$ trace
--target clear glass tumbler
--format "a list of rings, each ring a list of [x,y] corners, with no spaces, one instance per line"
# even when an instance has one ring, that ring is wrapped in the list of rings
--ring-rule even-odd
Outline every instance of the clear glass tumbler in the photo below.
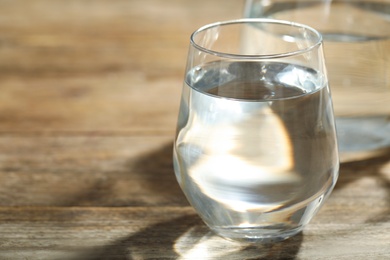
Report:
[[[244,16],[248,18],[269,18],[285,20],[307,24],[317,30],[323,35],[325,55],[334,104],[339,141],[340,154],[343,161],[360,159],[372,156],[387,150],[390,146],[390,0],[335,0],[331,1],[323,0],[247,0],[246,3]]]
[[[266,19],[242,19],[207,25],[194,32],[191,37],[174,147],[174,165],[176,177],[188,200],[206,224],[214,231],[223,237],[243,241],[275,241],[285,239],[299,232],[316,213],[334,187],[338,174],[339,163],[332,104],[324,62],[321,34],[305,25]]]

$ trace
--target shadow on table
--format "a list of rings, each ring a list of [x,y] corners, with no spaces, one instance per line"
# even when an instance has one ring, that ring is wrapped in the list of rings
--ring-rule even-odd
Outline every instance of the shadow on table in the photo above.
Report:
[[[153,225],[133,234],[100,248],[96,248],[85,254],[82,259],[90,260],[107,259],[122,259],[126,260],[135,259],[237,259],[294,259],[299,250],[303,237],[301,233],[292,238],[282,242],[271,244],[260,245],[236,243],[221,238],[211,233],[197,215],[191,214]],[[157,150],[140,158],[135,162],[131,163],[134,172],[146,180],[145,192],[149,193],[153,197],[158,197],[159,206],[189,206],[178,185],[173,172],[172,157],[172,142]],[[164,201],[171,202],[165,205]]]
[[[132,174],[137,175],[145,180],[144,184],[145,186],[145,193],[149,194],[152,201],[147,203],[157,204],[160,206],[187,206],[189,205],[175,177],[173,166],[173,142],[169,142],[159,149],[154,151],[139,158],[134,162],[129,162],[129,168],[132,167]]]
[[[196,215],[189,215],[151,226],[131,236],[116,241],[111,244],[84,255],[82,259],[90,260],[107,259],[129,260],[136,259],[260,259],[294,259],[299,250],[303,237],[301,233],[285,241],[277,243],[261,245],[236,243],[221,238],[212,234]]]
[[[361,160],[352,161],[341,163],[340,168],[340,172],[338,180],[334,190],[342,189],[347,185],[354,182],[364,178],[373,178],[377,181],[377,185],[386,192],[386,204],[388,205],[381,214],[367,220],[366,223],[377,223],[390,221],[390,175],[383,172],[383,168],[385,165],[390,163],[390,149],[388,149],[383,151],[380,155],[373,157]],[[390,165],[386,167],[390,169]],[[361,196],[365,194],[357,194]],[[370,189],[365,192],[370,192]]]
[[[239,244],[222,239],[212,234],[197,215],[188,215],[165,222],[158,223],[129,236],[113,242],[103,247],[94,249],[90,253],[86,253],[82,259],[92,260],[103,259],[122,259],[126,260],[139,259],[205,259],[249,259],[295,259],[303,239],[302,233],[285,241],[279,243],[260,245]],[[171,159],[172,144],[168,144],[160,149],[140,159],[136,164],[136,170],[151,180],[147,184],[147,190],[155,195],[169,198],[177,196],[180,192],[179,185],[163,186],[176,181],[172,169]],[[341,189],[345,186],[366,177],[377,179],[379,183],[388,194],[386,203],[390,204],[390,179],[383,174],[382,167],[390,161],[390,152],[377,157],[358,161],[342,163],[339,180],[335,189]],[[374,218],[366,220],[370,223],[388,222],[390,217],[389,206],[382,213]],[[184,198],[181,194],[182,198],[175,203],[181,204]],[[158,182],[159,178],[165,181]]]

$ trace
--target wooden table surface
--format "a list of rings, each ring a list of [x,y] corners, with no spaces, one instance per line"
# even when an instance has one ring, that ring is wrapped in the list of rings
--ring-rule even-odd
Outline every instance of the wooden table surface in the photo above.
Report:
[[[0,259],[288,259],[390,259],[390,154],[342,164],[338,184],[325,206],[301,234],[282,243],[266,245],[245,245],[229,242],[211,234],[186,201],[174,177],[171,154],[179,101],[190,33],[205,23],[241,17],[243,1],[169,0],[0,0]]]

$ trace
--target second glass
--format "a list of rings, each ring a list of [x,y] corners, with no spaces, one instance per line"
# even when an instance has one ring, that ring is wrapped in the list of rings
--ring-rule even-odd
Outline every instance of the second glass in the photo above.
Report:
[[[298,233],[314,216],[334,186],[338,175],[339,161],[331,97],[323,58],[321,34],[305,25],[266,19],[243,19],[207,25],[194,32],[191,38],[174,147],[174,165],[176,177],[188,200],[206,224],[214,231],[223,237],[242,241],[261,242],[283,240]]]
[[[343,162],[364,159],[388,152],[390,148],[390,0],[335,0],[331,1],[321,0],[246,0],[245,12],[244,16],[248,18],[266,18],[286,20],[306,24],[317,30],[322,34],[325,44],[325,55],[333,98],[337,125],[340,154]]]

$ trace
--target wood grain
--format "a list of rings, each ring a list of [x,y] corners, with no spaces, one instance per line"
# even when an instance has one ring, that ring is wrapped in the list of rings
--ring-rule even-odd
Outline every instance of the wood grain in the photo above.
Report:
[[[112,136],[100,137],[61,136],[59,137],[0,137],[0,149],[3,154],[0,158],[0,180],[2,187],[0,194],[0,205],[5,206],[135,206],[169,205],[173,206],[188,205],[174,177],[172,162],[172,142],[171,137],[157,136],[131,137]]]
[[[198,27],[210,22],[237,18],[242,15],[243,1],[116,0],[0,0],[0,259],[238,259],[390,259],[390,155],[388,151],[373,158],[342,164],[338,184],[327,202],[308,227],[299,235],[281,243],[264,245],[249,245],[230,242],[213,235],[188,204],[174,177],[171,153],[184,69],[190,34]]]

